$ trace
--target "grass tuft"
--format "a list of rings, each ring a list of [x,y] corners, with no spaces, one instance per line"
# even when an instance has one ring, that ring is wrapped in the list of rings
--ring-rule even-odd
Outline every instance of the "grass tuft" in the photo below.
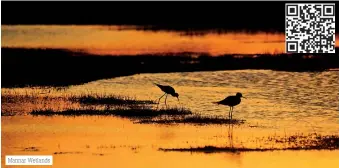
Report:
[[[160,151],[164,151],[166,152],[170,151],[185,152],[200,152],[207,153],[228,152],[250,152],[255,151],[260,152],[269,151],[290,150],[295,150],[293,151],[300,150],[334,150],[339,149],[339,136],[337,135],[325,135],[327,136],[316,135],[315,138],[310,136],[300,136],[294,135],[292,136],[284,138],[288,141],[280,141],[278,142],[284,143],[288,143],[295,142],[295,144],[291,146],[288,147],[278,148],[273,147],[269,148],[257,148],[235,147],[226,147],[206,146],[200,147],[178,148],[159,148]],[[302,139],[305,141],[301,143],[299,143],[301,142],[296,140],[298,139]],[[307,141],[307,143],[304,142]]]
[[[194,124],[200,125],[209,124],[240,124],[244,123],[245,120],[241,120],[233,119],[232,120],[224,118],[209,116],[205,116],[196,115],[192,116],[188,116],[183,118],[171,118],[153,119],[145,119],[138,122],[136,123],[141,123],[146,124],[146,123],[165,124],[173,124],[177,123]]]
[[[69,100],[73,102],[78,102],[84,104],[89,104],[93,105],[97,104],[101,105],[103,104],[122,105],[126,105],[145,104],[156,104],[156,102],[149,100],[136,100],[136,99],[125,96],[109,95],[92,94],[90,95],[74,96],[70,96]]]

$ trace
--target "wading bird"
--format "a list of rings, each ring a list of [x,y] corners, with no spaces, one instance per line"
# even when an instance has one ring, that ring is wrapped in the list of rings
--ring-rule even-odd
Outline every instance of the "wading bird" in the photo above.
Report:
[[[244,97],[243,97],[241,93],[237,92],[235,96],[233,95],[234,96],[229,96],[222,100],[217,102],[213,102],[216,104],[226,105],[230,107],[229,115],[229,119],[232,120],[232,117],[233,107],[239,104],[240,104],[241,100],[241,97],[246,98]]]
[[[166,95],[165,100],[165,105],[167,106],[166,102],[168,94],[172,95],[173,97],[177,97],[177,98],[179,102],[179,94],[177,93],[176,92],[174,88],[170,86],[166,85],[162,85],[155,83],[154,84],[160,88],[164,93],[165,91],[165,94],[160,97],[158,101],[158,105],[159,105],[160,99],[164,96]]]

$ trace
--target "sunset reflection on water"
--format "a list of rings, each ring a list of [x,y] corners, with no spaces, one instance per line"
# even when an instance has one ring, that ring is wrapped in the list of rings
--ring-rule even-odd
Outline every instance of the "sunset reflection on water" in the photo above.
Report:
[[[150,31],[136,30],[132,28],[122,28],[118,26],[65,26],[55,25],[51,26],[39,25],[23,26],[25,25],[12,26],[4,25],[2,28],[2,47],[31,47],[35,48],[39,47],[52,48],[64,48],[81,50],[97,54],[128,55],[142,54],[149,53],[153,54],[158,53],[176,53],[185,52],[208,53],[211,55],[234,54],[258,54],[263,53],[272,54],[285,52],[285,33],[275,33],[259,32],[255,33],[235,32],[231,32],[219,34],[212,31],[203,35],[185,35],[181,32],[155,31]],[[336,45],[338,45],[338,40],[336,40]]]

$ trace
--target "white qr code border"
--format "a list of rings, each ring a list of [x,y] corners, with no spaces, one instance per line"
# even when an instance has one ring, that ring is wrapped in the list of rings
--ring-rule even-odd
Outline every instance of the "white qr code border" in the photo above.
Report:
[[[335,3],[316,3],[311,2],[307,3],[285,3],[285,53],[335,53]],[[303,10],[313,10],[314,13],[308,13]],[[327,32],[324,34],[319,34],[319,32]],[[309,23],[308,27],[302,26]],[[299,31],[301,27],[304,31]],[[310,16],[314,16],[311,20]],[[314,47],[312,50],[310,46]],[[311,35],[316,35],[316,37]],[[308,20],[309,22],[304,21]],[[301,14],[303,18],[301,18]]]

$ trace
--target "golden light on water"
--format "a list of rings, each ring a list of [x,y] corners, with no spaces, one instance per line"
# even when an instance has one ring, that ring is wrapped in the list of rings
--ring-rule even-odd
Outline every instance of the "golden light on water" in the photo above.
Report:
[[[288,151],[266,152],[219,153],[214,153],[166,152],[158,151],[158,147],[174,147],[201,146],[205,144],[214,145],[225,146],[229,144],[228,131],[227,127],[209,126],[204,127],[184,125],[178,126],[139,125],[123,119],[108,117],[27,117],[18,116],[16,117],[7,117],[2,119],[2,164],[4,167],[4,155],[53,155],[54,160],[53,167],[155,167],[214,167],[259,168],[269,168],[273,166],[278,168],[293,167],[306,168],[333,167],[338,165],[337,159],[338,151]],[[252,136],[250,132],[256,131],[259,137],[262,134],[255,129],[250,130],[238,128],[233,128],[234,144],[241,146],[240,141]]]
[[[102,54],[125,55],[130,55],[150,53],[168,53],[189,52],[208,53],[212,55],[231,54],[254,54],[267,53],[271,54],[278,53],[283,53],[285,50],[285,33],[269,33],[261,32],[253,34],[238,32],[239,33],[231,32],[224,34],[208,33],[204,35],[190,36],[175,32],[157,31],[142,31],[131,29],[123,29],[116,26],[44,26],[40,25],[28,26],[5,26],[2,26],[2,47],[36,47],[57,48],[80,49],[91,53]],[[336,46],[338,46],[338,40],[336,40]]]
[[[160,32],[156,33],[149,32],[131,31],[130,33],[126,34],[128,37],[122,39],[127,44],[114,44],[114,41],[111,46],[113,49],[106,48],[103,48],[99,50],[89,49],[89,52],[104,54],[129,54],[152,53],[169,53],[186,52],[209,53],[212,55],[218,55],[230,53],[248,54],[263,53],[278,53],[283,52],[283,44],[284,36],[277,34],[272,34],[260,33],[252,35],[247,34],[235,33],[224,34],[220,35],[216,34],[207,34],[203,36],[184,36],[177,33]],[[113,48],[119,48],[117,51]]]

